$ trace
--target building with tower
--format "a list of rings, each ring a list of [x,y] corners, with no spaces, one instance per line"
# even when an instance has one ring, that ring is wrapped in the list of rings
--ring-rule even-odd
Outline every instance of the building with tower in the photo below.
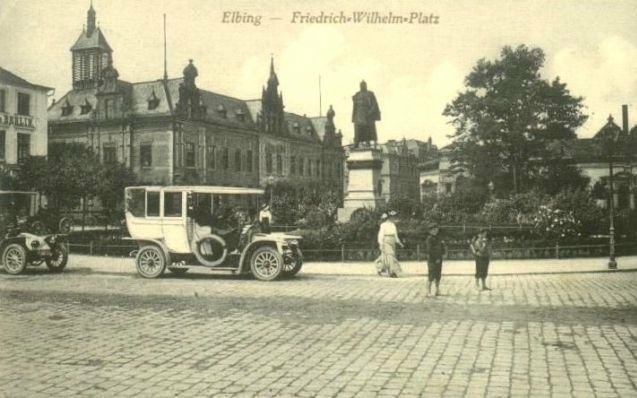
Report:
[[[129,82],[121,79],[110,47],[104,35],[95,24],[96,13],[92,6],[88,10],[86,27],[71,49],[73,88],[50,107],[48,113],[50,142],[81,142],[91,147],[104,163],[123,163],[132,169],[144,183],[163,184],[203,184],[252,187],[266,185],[280,179],[343,181],[343,153],[340,133],[335,130],[333,109],[323,116],[313,118],[286,111],[273,59],[270,63],[270,71],[260,99],[243,100],[197,87],[199,72],[192,59],[187,63],[180,78],[163,78],[140,82]]]

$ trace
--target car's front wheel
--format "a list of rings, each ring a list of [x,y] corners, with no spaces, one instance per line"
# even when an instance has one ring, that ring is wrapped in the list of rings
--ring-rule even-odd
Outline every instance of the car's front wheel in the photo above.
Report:
[[[252,274],[258,279],[264,281],[270,281],[275,279],[280,276],[283,271],[283,259],[276,249],[270,246],[262,246],[255,250],[251,257],[250,266]]]
[[[68,250],[64,244],[58,243],[52,249],[51,253],[51,257],[45,259],[48,269],[53,272],[62,272],[64,269],[68,261]]]
[[[159,277],[164,273],[166,266],[165,256],[159,247],[150,245],[141,248],[138,252],[136,259],[136,267],[139,274],[145,278],[155,278]]]
[[[14,275],[20,274],[25,269],[27,264],[26,257],[26,252],[25,248],[21,244],[14,243],[7,246],[4,250],[2,256],[2,262],[4,266],[7,273]]]

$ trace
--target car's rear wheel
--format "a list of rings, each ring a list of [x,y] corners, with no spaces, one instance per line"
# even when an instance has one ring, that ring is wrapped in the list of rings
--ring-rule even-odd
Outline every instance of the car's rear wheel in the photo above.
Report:
[[[264,281],[270,281],[275,279],[280,276],[283,271],[283,259],[276,249],[270,246],[262,246],[255,250],[251,257],[250,266],[252,274],[258,279]]]
[[[294,261],[284,265],[283,275],[287,277],[291,277],[297,274],[301,270],[303,263],[303,256],[301,250],[297,249],[296,257],[292,260]]]
[[[136,267],[139,274],[145,278],[155,278],[159,277],[164,273],[166,266],[165,256],[159,247],[150,245],[141,248],[138,253],[136,259]]]
[[[68,250],[64,244],[59,243],[55,245],[52,249],[51,253],[51,257],[45,259],[46,264],[49,270],[53,272],[62,272],[64,269],[68,261]]]
[[[20,274],[25,269],[27,264],[26,257],[26,251],[24,247],[19,244],[15,243],[7,246],[4,250],[2,256],[2,262],[4,266],[7,273],[14,275]]]

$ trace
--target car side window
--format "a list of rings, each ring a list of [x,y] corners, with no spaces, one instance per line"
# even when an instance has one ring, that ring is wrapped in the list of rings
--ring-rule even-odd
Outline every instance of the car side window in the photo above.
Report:
[[[181,217],[182,213],[182,192],[164,192],[164,217]]]
[[[146,217],[159,217],[160,201],[160,193],[155,191],[155,192],[149,191],[146,195],[147,202],[146,203]]]

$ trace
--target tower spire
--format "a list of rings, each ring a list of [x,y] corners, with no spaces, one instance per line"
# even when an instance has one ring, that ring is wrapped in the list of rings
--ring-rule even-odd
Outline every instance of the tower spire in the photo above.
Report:
[[[90,5],[90,7],[87,13],[87,36],[91,36],[94,31],[95,31],[96,25],[96,13],[93,7],[93,5],[92,0],[91,0]]]

